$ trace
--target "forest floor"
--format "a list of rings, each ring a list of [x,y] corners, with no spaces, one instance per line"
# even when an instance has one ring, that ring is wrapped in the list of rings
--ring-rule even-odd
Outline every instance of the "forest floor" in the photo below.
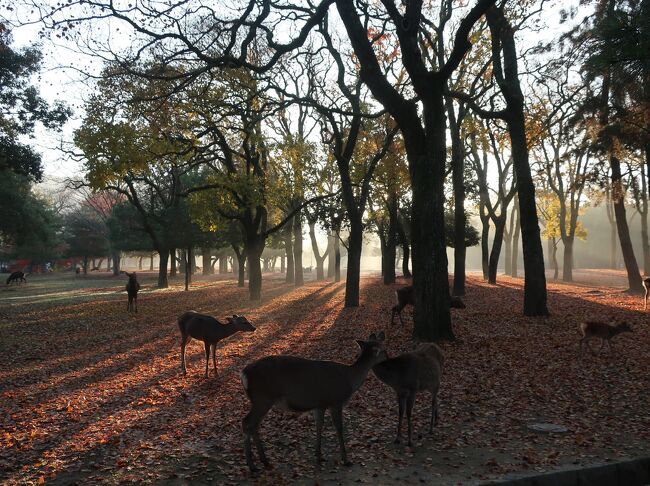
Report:
[[[182,292],[180,278],[168,290],[153,290],[155,275],[143,273],[139,314],[126,314],[125,277],[28,276],[29,284],[0,288],[0,484],[75,484],[143,482],[162,484],[306,484],[473,484],[514,473],[544,471],[561,467],[599,463],[650,454],[650,325],[640,297],[623,293],[620,271],[580,272],[574,285],[549,282],[550,318],[522,318],[522,280],[503,277],[496,287],[470,276],[465,310],[452,310],[457,341],[442,344],[446,357],[440,396],[440,424],[432,436],[427,434],[430,400],[426,393],[418,397],[414,413],[415,448],[393,444],[398,406],[392,392],[371,375],[344,410],[348,451],[354,467],[341,467],[333,427],[326,421],[323,452],[328,460],[318,472],[313,464],[314,426],[311,414],[298,415],[272,410],[263,421],[261,435],[275,469],[250,477],[243,460],[241,422],[249,407],[238,376],[245,363],[269,354],[286,353],[351,363],[356,355],[356,340],[378,330],[387,330],[387,349],[391,356],[412,348],[410,311],[404,327],[388,325],[395,289],[406,281],[385,287],[377,277],[363,277],[360,308],[343,309],[344,283],[310,282],[298,289],[284,283],[277,274],[265,276],[263,302],[253,305],[247,302],[247,292],[230,279],[198,278],[190,292]],[[180,374],[178,315],[190,308],[217,316],[244,314],[258,327],[254,334],[238,334],[218,346],[219,377],[203,378],[204,354],[199,342],[188,346],[188,376]],[[584,319],[629,320],[635,332],[615,337],[613,354],[578,354],[578,323]],[[535,433],[526,426],[536,422],[559,424],[568,430],[562,433]]]

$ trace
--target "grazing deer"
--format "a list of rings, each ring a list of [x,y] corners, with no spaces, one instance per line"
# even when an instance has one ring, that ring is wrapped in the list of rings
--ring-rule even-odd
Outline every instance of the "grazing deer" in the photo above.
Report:
[[[24,272],[20,271],[16,271],[11,273],[9,277],[7,278],[6,285],[10,285],[10,283],[14,281],[18,283],[19,284],[22,282],[26,283],[26,280]]]
[[[647,310],[647,306],[648,298],[650,294],[650,278],[647,278],[643,280],[643,285],[645,290],[644,301],[644,310],[645,312]]]
[[[215,377],[218,373],[216,363],[216,344],[220,341],[240,331],[247,332],[255,331],[256,328],[243,316],[234,315],[226,318],[228,324],[223,324],[216,319],[210,316],[200,314],[194,311],[190,311],[181,315],[178,319],[178,323],[181,334],[181,368],[184,375],[187,373],[185,359],[186,346],[193,338],[204,342],[206,358],[205,377],[208,378],[208,370],[210,351],[212,347],[212,354]]]
[[[579,327],[581,333],[583,337],[580,341],[580,350],[583,351],[583,346],[586,345],[594,356],[595,354],[589,343],[593,339],[601,339],[601,346],[599,350],[599,354],[603,349],[606,342],[610,353],[612,349],[611,344],[611,339],[618,334],[625,332],[632,332],[632,329],[628,323],[624,322],[614,325],[604,323],[595,321],[587,321],[581,323]]]
[[[266,457],[259,434],[260,422],[270,409],[274,406],[299,413],[313,411],[316,424],[315,452],[317,468],[322,460],[321,449],[321,440],[325,411],[329,410],[336,430],[343,464],[350,465],[346,453],[343,435],[343,421],[342,410],[355,392],[361,387],[373,365],[386,358],[383,346],[384,336],[383,332],[378,336],[371,334],[367,341],[357,341],[361,351],[355,362],[351,365],[330,361],[312,360],[294,356],[268,356],[246,366],[241,373],[242,383],[251,403],[251,409],[242,422],[245,438],[244,447],[247,464],[251,471],[256,471],[251,450],[251,437],[255,442],[260,461],[269,469],[270,464]]]
[[[381,381],[389,386],[396,392],[398,403],[399,412],[396,444],[400,442],[403,416],[406,410],[408,430],[408,447],[412,446],[412,432],[411,415],[417,391],[427,390],[431,393],[432,403],[429,432],[433,433],[433,428],[438,422],[438,407],[437,398],[441,377],[444,358],[442,352],[438,346],[432,343],[425,343],[419,345],[414,351],[390,358],[377,364],[373,367],[373,372]]]
[[[391,325],[394,325],[394,320],[396,313],[398,316],[401,324],[404,325],[401,315],[402,310],[408,305],[414,305],[414,299],[413,286],[407,286],[396,290],[396,294],[398,303],[392,308]],[[453,308],[464,309],[466,306],[460,297],[454,296],[450,296],[450,307]]]
[[[126,290],[128,295],[127,312],[134,310],[137,314],[137,294],[140,289],[140,285],[137,280],[135,272],[131,273],[125,272],[129,279],[126,286]]]

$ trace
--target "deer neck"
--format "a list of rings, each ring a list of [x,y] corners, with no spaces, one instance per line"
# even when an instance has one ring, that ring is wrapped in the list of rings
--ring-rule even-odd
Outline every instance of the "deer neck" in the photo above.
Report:
[[[354,391],[358,390],[361,387],[374,363],[373,356],[369,353],[362,352],[358,359],[349,367],[349,375],[350,383]]]

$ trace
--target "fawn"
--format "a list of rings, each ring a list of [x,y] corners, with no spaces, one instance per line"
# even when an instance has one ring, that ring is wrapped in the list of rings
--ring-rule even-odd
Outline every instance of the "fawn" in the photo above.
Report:
[[[242,384],[251,403],[251,409],[242,422],[245,438],[244,447],[247,464],[252,472],[256,471],[251,450],[251,437],[255,442],[260,461],[269,469],[270,463],[266,457],[259,433],[259,427],[262,419],[273,406],[300,413],[313,410],[316,424],[316,434],[315,453],[317,468],[322,460],[321,449],[321,440],[325,411],[329,411],[336,429],[343,465],[351,465],[346,454],[343,433],[343,408],[357,390],[361,387],[373,365],[386,358],[383,343],[385,337],[383,333],[378,336],[372,333],[367,341],[356,341],[361,351],[355,362],[351,365],[330,361],[312,360],[294,356],[268,356],[246,366],[241,373]]]
[[[648,298],[650,294],[650,278],[647,278],[643,280],[643,285],[645,290],[644,301],[644,310],[645,312],[647,310],[647,306]]]
[[[373,366],[373,372],[381,381],[389,386],[396,392],[398,403],[399,412],[397,434],[395,441],[396,444],[400,442],[403,417],[404,411],[406,411],[408,430],[408,447],[412,446],[412,432],[411,415],[417,391],[427,390],[431,393],[432,405],[429,432],[433,433],[433,428],[438,422],[438,410],[437,395],[439,389],[444,359],[442,352],[438,346],[432,343],[422,343],[415,350],[381,362]]]
[[[579,328],[583,337],[580,341],[580,350],[583,351],[583,346],[587,346],[592,354],[596,355],[588,342],[594,339],[601,339],[601,346],[599,350],[599,354],[603,349],[606,342],[611,353],[611,339],[618,334],[625,332],[632,332],[632,329],[626,321],[615,325],[612,325],[596,321],[585,321],[580,324]]]
[[[125,272],[129,279],[126,286],[126,290],[128,295],[127,312],[134,310],[137,314],[137,294],[140,289],[140,285],[137,280],[135,272],[131,273]]]
[[[402,310],[408,305],[414,305],[414,299],[413,286],[407,286],[397,290],[396,293],[398,303],[392,308],[391,325],[394,325],[394,319],[396,314],[398,315],[401,324],[404,325],[401,314]],[[450,307],[462,309],[466,308],[466,306],[460,297],[454,296],[450,296]]]
[[[206,361],[205,372],[205,377],[208,378],[208,369],[210,353],[210,348],[212,348],[212,354],[215,376],[218,375],[216,363],[216,344],[223,339],[231,335],[241,331],[248,332],[252,332],[256,329],[245,317],[236,315],[226,318],[228,324],[223,324],[216,319],[210,316],[200,314],[194,311],[190,311],[181,315],[178,319],[178,323],[181,334],[181,367],[183,374],[187,374],[185,358],[186,347],[192,338],[203,341],[205,346]]]
[[[24,272],[20,271],[16,271],[11,273],[9,277],[7,278],[6,285],[10,285],[10,283],[14,281],[18,283],[19,284],[22,282],[27,283]]]

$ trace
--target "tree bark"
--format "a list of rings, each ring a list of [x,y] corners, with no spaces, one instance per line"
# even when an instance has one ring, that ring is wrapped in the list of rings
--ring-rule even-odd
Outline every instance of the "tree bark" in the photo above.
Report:
[[[309,221],[309,232],[312,249],[313,254],[316,261],[316,271],[317,275],[316,280],[319,281],[324,280],[325,276],[324,271],[324,262],[327,257],[330,250],[328,244],[328,247],[323,255],[321,255],[318,246],[318,244],[315,233],[315,221]]]
[[[535,198],[535,189],[530,169],[524,111],[524,97],[520,86],[517,62],[517,54],[514,37],[514,31],[501,8],[494,6],[487,10],[486,17],[492,37],[492,48],[495,77],[506,102],[505,119],[511,141],[511,150],[518,194],[525,274],[524,283],[524,316],[548,316],[546,282],[543,254]],[[500,59],[503,54],[503,63]]]
[[[464,109],[460,107],[457,119],[451,97],[445,97],[451,138],[451,157],[452,181],[454,200],[454,276],[452,293],[456,296],[465,296],[466,270],[466,256],[465,233],[466,222],[464,174],[465,170],[464,149],[460,131],[463,117]]]
[[[489,228],[490,220],[489,216],[485,215],[481,208],[480,217],[482,225],[481,238],[481,251],[482,271],[484,280],[488,280],[489,276]]]
[[[612,184],[614,212],[615,216],[621,250],[627,273],[628,278],[629,290],[636,293],[641,293],[644,289],[636,258],[634,252],[629,231],[629,227],[627,222],[624,198],[625,191],[623,187],[622,177],[619,159],[614,155],[610,153],[611,180]]]
[[[138,270],[140,271],[142,270],[142,266],[143,256],[139,256],[138,261]]]
[[[245,287],[246,260],[246,256],[243,251],[240,250],[236,245],[232,245],[237,261],[238,279],[238,287]],[[233,264],[233,270],[235,269]]]
[[[170,254],[170,250],[163,248],[158,249],[159,257],[159,264],[158,279],[157,288],[168,288],[167,268]]]
[[[394,283],[396,279],[395,269],[396,257],[398,214],[398,207],[397,196],[394,192],[388,195],[388,202],[387,200],[389,220],[388,227],[388,232],[386,240],[385,267],[384,277],[383,281],[386,285]]]
[[[152,271],[154,270],[154,255],[153,252],[150,256],[150,261],[149,270]]]
[[[287,223],[287,228],[284,232],[283,238],[284,242],[286,258],[287,263],[286,266],[286,271],[285,282],[288,283],[293,284],[295,280],[294,249],[293,248],[291,230],[293,223]]]
[[[559,275],[559,267],[557,259],[557,244],[556,242],[552,242],[552,262],[554,270],[553,280],[557,280]]]
[[[397,227],[399,238],[401,243],[403,256],[402,257],[402,273],[405,278],[410,278],[412,275],[409,268],[410,250],[409,244],[404,227],[404,222],[403,224],[402,218],[398,218],[398,223]]]
[[[202,250],[202,275],[213,275],[214,271],[212,264],[212,253],[211,249],[203,247]]]
[[[113,275],[117,277],[120,273],[121,255],[122,254],[118,251],[114,251],[112,254],[113,271]]]
[[[192,252],[192,248],[188,247],[184,252],[186,254],[185,269],[186,267],[185,278],[185,291],[188,291],[191,280],[192,270],[192,261],[194,257]]]
[[[492,284],[496,284],[497,275],[501,249],[504,238],[504,233],[506,221],[506,216],[505,214],[494,220],[495,228],[495,234],[489,259],[488,274],[488,282]]]
[[[338,283],[341,279],[341,265],[340,242],[340,234],[337,230],[334,236],[333,244],[334,252],[334,281]]]
[[[176,276],[177,272],[176,257],[176,250],[177,249],[173,248],[169,250],[170,268],[170,277],[172,277]]]
[[[515,228],[513,237],[512,250],[512,261],[511,265],[512,277],[518,277],[518,253],[519,245],[520,225],[520,221],[518,215],[515,219]],[[518,208],[518,205],[515,205],[515,208]]]
[[[297,287],[304,285],[303,264],[302,224],[301,211],[298,211],[293,218],[293,234],[294,270],[295,268],[294,286]]]
[[[358,307],[360,294],[360,267],[362,250],[363,234],[363,228],[360,215],[355,214],[351,215],[349,210],[348,215],[353,217],[350,218],[350,231],[348,247],[346,283],[345,300],[345,307]],[[339,253],[337,266],[340,280],[340,251]]]
[[[563,273],[562,280],[566,282],[572,282],[573,280],[572,269],[573,271],[573,252],[574,238],[570,236],[563,240]]]

